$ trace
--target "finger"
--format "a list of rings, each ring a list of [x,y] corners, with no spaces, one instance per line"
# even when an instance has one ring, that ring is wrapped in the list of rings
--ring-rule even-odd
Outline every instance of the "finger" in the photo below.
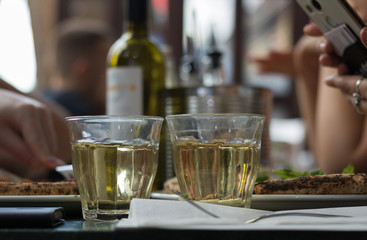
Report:
[[[5,149],[6,149],[13,155],[17,158],[23,161],[24,163],[33,168],[38,168],[39,166],[38,162],[37,161],[29,147],[25,144],[22,138],[9,128],[3,128],[1,129],[0,140],[0,145]]]
[[[362,42],[367,49],[367,27],[366,27],[362,29],[360,33],[360,37]]]
[[[327,54],[321,54],[319,58],[319,61],[321,65],[328,67],[333,67],[337,68],[342,63],[340,59],[340,58],[335,55]]]
[[[44,168],[39,168],[35,169],[31,167],[21,159],[19,157],[15,156],[2,146],[3,147],[0,147],[1,164],[1,168],[5,169],[11,173],[13,173],[22,178],[39,179],[45,179],[47,176],[48,171]]]
[[[50,139],[48,139],[48,134],[46,134],[47,130],[44,129],[45,127],[42,119],[48,116],[43,112],[36,112],[38,111],[43,111],[39,109],[28,108],[24,110],[29,112],[23,116],[32,116],[26,120],[21,126],[22,127],[21,131],[24,139],[33,153],[36,159],[38,160],[39,164],[47,168],[52,169],[59,165],[66,164],[58,159],[51,156],[52,147],[50,145]]]
[[[349,68],[343,63],[339,65],[338,68],[338,74],[342,76],[343,75],[347,75],[349,72]]]
[[[355,98],[353,96],[349,95],[347,96],[346,96],[348,100],[348,102],[352,105],[353,105],[354,108],[356,108],[356,112],[360,114],[366,114],[367,112],[367,101],[365,100],[361,100],[358,105],[358,109],[357,111],[357,106],[355,104]]]
[[[42,129],[40,129],[38,133],[32,136],[26,133],[25,134],[25,140],[36,159],[39,164],[40,165],[49,169],[53,169],[57,167],[58,166],[66,164],[65,162],[57,158],[50,153],[50,146],[48,146],[46,140],[45,136],[41,134]]]
[[[358,76],[346,76],[332,75],[334,76],[327,77],[325,80],[326,84],[332,87],[338,88],[339,89],[345,94],[349,96],[353,96],[351,95],[356,92],[356,82],[362,77]],[[367,95],[363,92],[367,90],[367,82],[363,81],[362,81],[359,87],[360,92],[362,96],[362,98]]]
[[[46,156],[50,155],[51,150],[47,140],[47,136],[45,134],[42,118],[38,112],[36,112],[40,110],[33,108],[27,108],[22,111],[24,111],[23,116],[29,116],[28,121],[24,122],[21,126],[21,132],[26,142],[30,147],[35,154],[38,159],[43,161],[46,157]]]
[[[359,92],[362,98],[362,100],[367,100],[367,79],[363,78],[359,86]]]
[[[46,116],[39,115],[39,119],[44,122],[41,124],[44,126],[43,129],[47,140],[48,140],[51,152],[51,154],[55,154],[57,151],[58,146],[57,143],[57,138],[54,123],[52,119],[52,114],[50,111],[46,110]]]
[[[42,114],[44,112],[39,112],[39,119],[41,123],[42,121],[41,127],[43,131],[45,137],[45,141],[47,142],[50,152],[48,156],[46,156],[45,162],[44,166],[50,169],[53,169],[58,166],[67,164],[65,162],[52,155],[56,154],[58,146],[57,145],[57,138],[54,123],[52,119],[52,113],[46,109],[46,111],[45,109],[46,116]]]
[[[322,36],[323,34],[320,29],[315,25],[317,24],[312,23],[308,23],[310,24],[305,25],[303,29],[303,31],[306,35],[313,36]]]
[[[323,39],[322,40],[321,38],[319,47],[320,49],[320,53],[330,54],[334,54],[334,48],[332,44],[330,44],[332,43]]]

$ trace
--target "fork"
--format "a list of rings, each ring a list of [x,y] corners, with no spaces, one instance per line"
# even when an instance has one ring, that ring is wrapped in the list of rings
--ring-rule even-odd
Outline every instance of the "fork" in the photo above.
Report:
[[[275,212],[268,214],[259,216],[246,221],[245,220],[245,224],[248,224],[256,222],[263,219],[276,217],[281,216],[300,216],[317,217],[321,217],[325,218],[330,217],[349,217],[351,216],[343,215],[329,214],[319,213],[299,212],[283,212],[277,213],[279,212]],[[178,191],[174,190],[173,193],[174,193],[182,198],[193,206],[200,210],[201,211],[215,218],[219,218],[220,217],[208,211],[197,204],[193,201],[192,201],[188,198]]]
[[[185,200],[187,202],[196,208],[205,213],[213,217],[214,218],[219,218],[218,216],[208,211],[197,204],[185,196],[180,192],[176,190],[171,191],[174,193]]]
[[[329,214],[317,213],[299,212],[285,212],[277,213],[279,212],[276,212],[272,213],[256,217],[245,222],[247,224],[256,222],[263,219],[276,217],[281,216],[299,216],[318,217],[324,218],[333,217],[349,217],[351,216],[343,215]]]

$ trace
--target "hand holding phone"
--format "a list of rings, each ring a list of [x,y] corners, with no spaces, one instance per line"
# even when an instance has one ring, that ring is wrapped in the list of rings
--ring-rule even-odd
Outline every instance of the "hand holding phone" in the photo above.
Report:
[[[331,42],[334,48],[336,53],[348,67],[351,73],[367,76],[367,50],[361,42],[359,36],[360,32],[365,25],[346,0],[297,0],[298,3],[310,18],[320,29],[323,33],[325,38]]]

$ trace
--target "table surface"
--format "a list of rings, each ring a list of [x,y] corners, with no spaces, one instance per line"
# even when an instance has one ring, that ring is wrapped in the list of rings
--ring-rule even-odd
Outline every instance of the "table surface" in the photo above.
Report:
[[[244,230],[232,230],[228,231],[218,230],[183,230],[161,229],[115,229],[116,222],[104,222],[86,221],[78,219],[69,219],[61,226],[54,228],[47,228],[43,229],[31,228],[16,228],[8,229],[0,228],[0,240],[15,239],[64,239],[71,240],[76,239],[81,240],[85,239],[90,240],[99,239],[97,240],[106,239],[148,239],[152,240],[157,239],[193,240],[198,239],[202,240],[207,239],[228,239],[232,240],[239,239],[252,240],[267,239],[302,239],[349,239],[367,239],[367,226],[365,231],[353,232],[327,231],[284,231]]]
[[[35,239],[40,240],[44,239],[51,240],[55,239],[66,240],[83,240],[122,239],[126,240],[139,239],[147,239],[151,240],[158,239],[191,240],[199,239],[202,240],[208,239],[212,240],[217,239],[223,240],[224,239],[237,240],[235,239],[256,240],[265,239],[274,240],[279,239],[283,240],[292,239],[308,240],[313,239],[331,239],[335,240],[342,239],[367,239],[367,227],[359,231],[341,231],[337,229],[333,230],[272,230],[256,229],[224,230],[209,230],[157,229],[149,228],[141,229],[115,229],[116,222],[108,222],[86,221],[82,220],[80,208],[80,204],[76,206],[74,204],[66,208],[73,210],[66,213],[67,219],[64,224],[54,228],[22,228],[21,222],[18,228],[5,228],[0,225],[0,240],[29,239]],[[74,208],[78,208],[76,212]]]

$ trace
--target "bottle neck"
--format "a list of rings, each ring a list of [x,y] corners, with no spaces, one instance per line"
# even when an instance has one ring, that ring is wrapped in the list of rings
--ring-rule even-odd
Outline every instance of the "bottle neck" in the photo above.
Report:
[[[129,0],[128,4],[128,30],[130,34],[134,37],[148,37],[147,17],[148,15],[148,1],[146,0]]]
[[[146,38],[148,37],[148,27],[146,22],[137,22],[129,21],[128,26],[128,31],[133,37]]]

